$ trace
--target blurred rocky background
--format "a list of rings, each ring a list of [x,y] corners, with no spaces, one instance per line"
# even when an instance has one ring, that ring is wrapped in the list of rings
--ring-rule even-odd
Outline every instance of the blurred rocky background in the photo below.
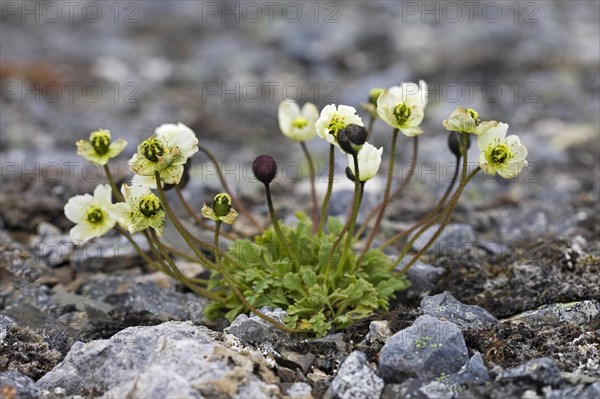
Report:
[[[285,98],[316,103],[319,108],[331,103],[356,106],[367,99],[369,89],[422,79],[430,85],[416,174],[406,195],[390,207],[382,232],[390,236],[423,213],[443,191],[451,178],[453,157],[448,151],[441,122],[459,105],[476,108],[483,118],[507,122],[529,150],[529,165],[517,179],[477,178],[467,189],[450,229],[412,274],[413,288],[398,301],[409,316],[388,315],[392,334],[411,325],[422,297],[448,290],[461,302],[482,306],[503,322],[484,330],[462,329],[475,368],[489,369],[494,384],[471,389],[472,398],[494,393],[504,398],[514,393],[506,381],[546,397],[595,396],[599,367],[598,343],[600,228],[600,4],[595,1],[422,1],[281,1],[139,1],[1,1],[0,6],[0,162],[3,170],[0,191],[0,343],[0,381],[37,397],[44,389],[52,394],[125,395],[131,387],[94,385],[65,387],[60,370],[34,384],[64,358],[75,341],[96,342],[134,325],[138,329],[123,336],[156,334],[141,327],[173,320],[201,322],[203,302],[164,277],[149,273],[116,236],[109,236],[82,248],[72,248],[67,235],[71,225],[62,214],[67,198],[90,191],[103,180],[101,171],[76,156],[74,142],[101,127],[130,142],[112,169],[118,179],[128,175],[126,162],[138,143],[162,123],[183,122],[195,130],[202,144],[213,150],[223,164],[227,180],[257,214],[266,214],[249,166],[256,155],[269,152],[281,162],[275,189],[276,205],[287,218],[308,200],[307,170],[301,151],[278,132],[277,104]],[[253,396],[263,384],[301,384],[291,390],[298,398],[307,393],[360,397],[340,380],[330,384],[338,366],[352,348],[339,337],[302,351],[328,357],[335,346],[337,363],[312,362],[298,375],[262,373],[260,382],[252,380],[241,391]],[[186,194],[197,209],[220,189],[212,164],[197,153]],[[343,369],[351,382],[361,369],[373,388],[366,397],[382,392],[383,382],[365,365],[379,349],[372,338],[367,360],[361,355],[351,356]],[[406,383],[385,380],[387,397],[419,391],[434,395],[428,379],[420,375]],[[324,184],[327,147],[317,138],[308,144],[320,169],[319,187]],[[399,138],[397,185],[405,175],[410,157],[410,140]],[[350,197],[343,183],[333,198],[332,214],[345,215]],[[378,121],[371,140],[378,146],[388,146],[391,130]],[[377,203],[384,178],[368,182],[365,203]],[[145,394],[164,395],[148,379],[153,369],[139,371]],[[546,374],[534,375],[519,366],[533,358]],[[179,370],[183,384],[173,391],[184,397],[196,397]],[[353,340],[378,331],[367,323],[352,333]],[[175,337],[189,325],[162,325]],[[528,313],[543,305],[552,305],[541,319]],[[461,371],[449,386],[470,382]],[[85,361],[75,367],[93,370],[100,366]],[[217,339],[203,330],[199,333],[208,344]],[[342,184],[346,159],[338,159]],[[190,276],[199,272],[187,264]],[[114,379],[108,366],[107,383]],[[561,304],[577,302],[565,310]]]

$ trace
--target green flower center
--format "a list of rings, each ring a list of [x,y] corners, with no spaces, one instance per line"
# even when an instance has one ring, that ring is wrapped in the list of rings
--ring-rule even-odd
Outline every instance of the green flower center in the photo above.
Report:
[[[108,153],[111,140],[109,135],[102,131],[92,133],[90,138],[91,144],[93,148],[97,155],[104,155]]]
[[[292,122],[292,126],[296,128],[301,129],[307,126],[308,125],[308,121],[304,118],[302,117],[298,117]]]
[[[158,162],[160,156],[164,155],[164,149],[162,145],[157,138],[150,138],[146,140],[141,144],[142,153],[147,159],[153,162]]]
[[[478,112],[471,108],[467,108],[466,111],[472,118],[474,120],[475,126],[478,126],[481,122]]]
[[[161,208],[160,199],[153,194],[147,194],[140,198],[139,205],[139,209],[141,213],[147,217],[151,217],[157,214]]]
[[[96,206],[89,208],[87,212],[86,213],[86,218],[90,223],[94,225],[99,224],[102,222],[105,216],[105,212],[99,207]]]
[[[227,194],[222,193],[215,196],[213,203],[213,209],[215,213],[218,217],[224,217],[230,212],[231,208],[231,197]]]
[[[411,114],[411,112],[410,108],[405,102],[399,104],[394,108],[393,113],[394,117],[396,118],[397,122],[399,125],[403,125],[409,118]]]
[[[329,133],[335,135],[333,136],[337,136],[337,134],[340,130],[344,129],[347,125],[345,121],[345,117],[341,117],[337,114],[332,117],[328,126],[329,132]]]
[[[512,152],[511,154],[510,150],[506,144],[498,144],[491,152],[490,157],[492,162],[496,164],[502,164],[506,162],[511,156],[512,158]]]

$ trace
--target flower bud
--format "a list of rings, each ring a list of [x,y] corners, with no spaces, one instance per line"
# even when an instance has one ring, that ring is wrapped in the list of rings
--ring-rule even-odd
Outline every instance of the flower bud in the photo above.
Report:
[[[450,150],[455,156],[459,158],[462,156],[461,145],[461,133],[455,132],[456,131],[451,131],[448,137],[448,146]],[[466,134],[467,140],[467,151],[470,147],[471,143],[471,136]]]
[[[371,89],[369,93],[369,103],[375,106],[376,108],[377,104],[377,100],[381,94],[386,90],[382,88],[373,88],[375,89]]]
[[[366,141],[368,134],[367,129],[361,126],[354,124],[350,124],[338,133],[338,142],[343,151],[347,153],[353,154],[357,154],[360,150]]]
[[[222,194],[218,194],[214,197],[213,204],[213,209],[215,214],[219,217],[223,217],[227,216],[230,211],[232,206],[231,203],[232,201],[229,195],[225,193],[220,193]]]
[[[353,182],[355,181],[355,177],[354,174],[350,168],[351,167],[346,167],[345,172],[347,178]]]
[[[277,171],[277,165],[274,159],[269,155],[261,155],[256,158],[252,166],[253,172],[256,178],[264,184],[267,185],[275,178]]]

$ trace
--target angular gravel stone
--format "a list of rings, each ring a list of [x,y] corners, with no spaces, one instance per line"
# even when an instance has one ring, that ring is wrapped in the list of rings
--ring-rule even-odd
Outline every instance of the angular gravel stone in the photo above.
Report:
[[[448,291],[440,294],[424,298],[420,304],[423,313],[427,314],[442,320],[447,320],[462,328],[479,328],[489,326],[498,322],[496,318],[484,309],[476,305],[467,305],[456,300]]]
[[[498,382],[511,382],[534,383],[540,386],[556,386],[560,385],[562,381],[561,372],[559,368],[551,358],[544,357],[542,358],[534,359],[526,363],[505,371],[500,374],[497,379]]]
[[[7,371],[5,372],[0,372],[0,392],[8,398],[14,397],[20,399],[36,399],[42,397],[42,390],[36,386],[34,381],[30,378],[16,371]],[[11,392],[14,396],[10,396]]]
[[[560,304],[551,304],[538,309],[521,313],[505,320],[516,323],[523,322],[529,325],[536,326],[558,326],[566,322],[574,323],[580,325],[586,324],[599,317],[600,317],[600,302],[593,300],[583,300],[585,301]]]
[[[366,356],[363,352],[355,351],[346,358],[340,367],[325,397],[328,398],[351,399],[364,399],[379,398],[385,385],[383,380],[377,376],[376,372],[369,367]]]
[[[407,375],[415,375],[424,380],[429,380],[437,378],[441,375],[448,375],[458,372],[469,360],[466,345],[461,332],[456,325],[450,322],[440,320],[428,315],[424,315],[415,320],[412,326],[400,331],[388,339],[380,353],[379,374],[388,382],[399,382]]]
[[[63,361],[37,382],[39,388],[51,390],[62,387],[67,395],[83,395],[90,392],[98,392],[114,398],[121,397],[137,398],[181,396],[186,398],[223,397],[277,398],[281,391],[275,384],[276,378],[266,366],[266,361],[235,352],[216,341],[221,335],[203,327],[184,322],[168,322],[157,326],[127,328],[107,340],[98,340],[84,344],[80,342],[75,343]]]
[[[262,343],[266,342],[274,344],[280,342],[284,336],[288,336],[288,334],[280,330],[252,313],[249,318],[246,314],[240,314],[224,331],[247,342],[254,343]],[[288,315],[285,311],[279,308],[272,310],[266,307],[258,309],[265,314],[283,323],[283,319]]]

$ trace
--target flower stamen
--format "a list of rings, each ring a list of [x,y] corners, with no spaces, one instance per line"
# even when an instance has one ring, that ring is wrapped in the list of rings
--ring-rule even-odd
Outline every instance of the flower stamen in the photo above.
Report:
[[[141,143],[142,148],[142,152],[145,157],[149,160],[153,162],[158,162],[160,156],[164,155],[164,149],[162,145],[158,139],[154,137],[152,137]]]
[[[139,205],[139,209],[142,214],[147,217],[151,217],[157,214],[161,208],[160,199],[153,194],[147,194],[140,198]]]

